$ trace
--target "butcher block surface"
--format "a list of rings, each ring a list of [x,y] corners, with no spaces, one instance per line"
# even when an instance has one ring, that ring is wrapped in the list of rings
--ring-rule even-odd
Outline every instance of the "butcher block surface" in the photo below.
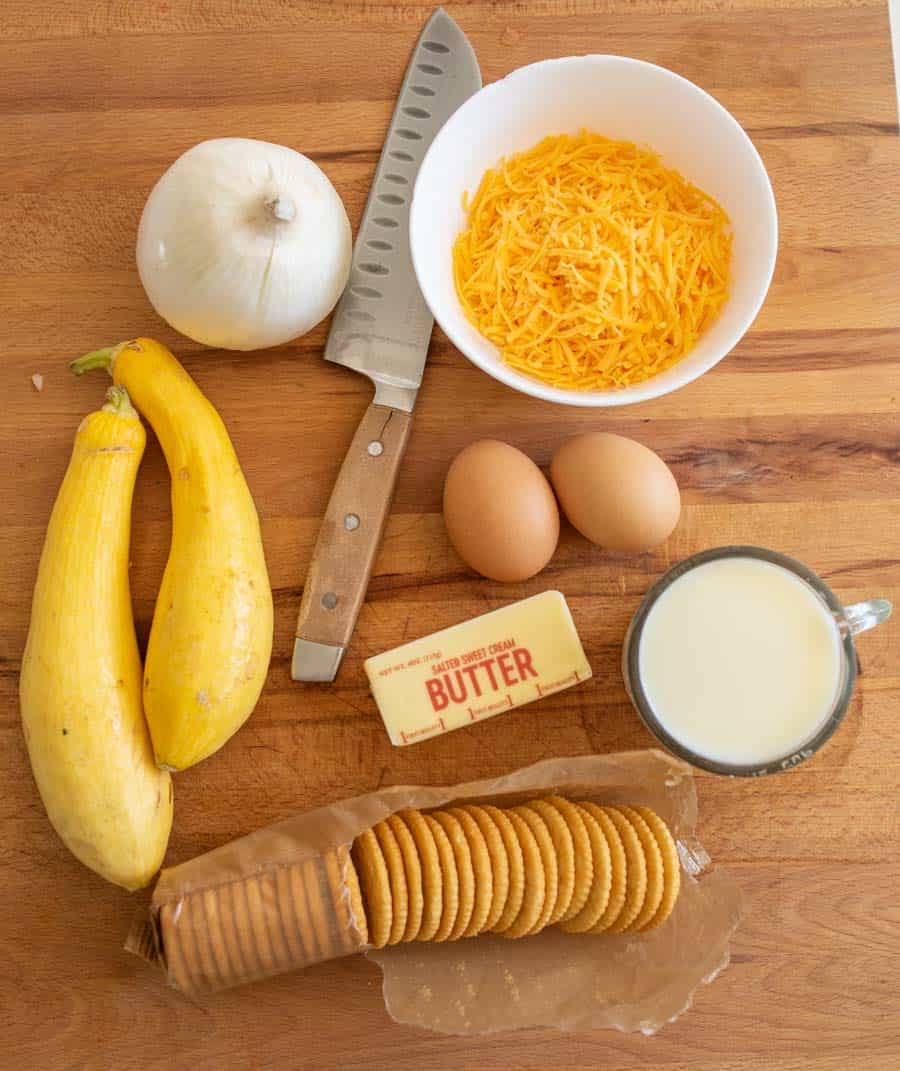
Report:
[[[79,420],[103,400],[100,376],[73,379],[68,359],[140,333],[164,340],[179,356],[226,420],[259,510],[276,606],[275,648],[267,686],[252,719],[217,755],[176,778],[176,820],[166,862],[172,865],[288,815],[387,784],[447,784],[495,775],[549,756],[644,748],[653,743],[627,702],[617,663],[626,625],[644,593],[668,565],[706,546],[747,541],[789,553],[817,569],[845,603],[880,595],[900,603],[900,153],[887,6],[882,2],[627,0],[447,4],[476,49],[486,83],[539,58],[606,51],[657,62],[701,84],[738,117],[764,157],[779,205],[780,251],[771,294],[750,333],[722,364],[685,390],[629,409],[597,411],[551,406],[512,392],[473,368],[436,330],[383,547],[353,641],[334,685],[293,684],[289,661],[305,570],[339,463],[371,395],[368,381],[320,360],[326,326],[285,347],[250,356],[205,350],[173,333],[153,312],[138,281],[133,252],[140,209],[153,183],[179,153],[204,138],[237,134],[287,144],[309,155],[329,174],[357,225],[405,66],[430,4],[194,0],[146,4],[5,0],[0,7],[0,392],[0,964],[4,1064],[25,1071],[312,1069],[626,1069],[886,1071],[900,1067],[900,816],[900,619],[860,638],[861,680],[845,725],[824,751],[791,773],[751,782],[698,775],[701,838],[716,862],[729,868],[746,892],[746,916],[733,942],[731,965],[683,1017],[653,1038],[605,1032],[568,1035],[544,1029],[464,1041],[396,1026],[383,1010],[378,968],[357,956],[192,1004],[164,985],[162,975],[121,948],[131,919],[150,898],[109,886],[70,857],[49,826],[30,772],[18,715],[17,681],[42,537]],[[565,525],[556,557],[538,578],[510,587],[474,577],[450,549],[440,516],[442,478],[453,455],[476,437],[501,437],[546,465],[565,436],[599,428],[638,438],[671,464],[686,503],[679,527],[663,549],[634,557],[602,553]],[[370,655],[549,587],[565,592],[596,679],[491,721],[407,748],[392,748],[368,691],[361,663]],[[168,474],[152,436],[138,480],[133,525],[133,593],[140,640],[145,643],[169,538]]]

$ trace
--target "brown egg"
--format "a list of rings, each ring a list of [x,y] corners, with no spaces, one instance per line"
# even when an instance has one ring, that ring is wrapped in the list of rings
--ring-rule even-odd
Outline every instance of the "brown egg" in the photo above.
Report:
[[[584,434],[568,440],[557,451],[551,464],[551,479],[563,511],[575,528],[589,540],[610,550],[639,552],[647,550],[664,542],[676,526],[680,513],[680,493],[672,472],[659,456],[638,442],[618,435],[597,432]]]
[[[559,512],[550,484],[532,460],[516,448],[495,440],[481,440],[471,444],[458,454],[450,466],[445,480],[443,502],[444,519],[450,540],[459,555],[473,570],[491,579],[508,582],[525,580],[542,570],[554,553],[559,537]]]

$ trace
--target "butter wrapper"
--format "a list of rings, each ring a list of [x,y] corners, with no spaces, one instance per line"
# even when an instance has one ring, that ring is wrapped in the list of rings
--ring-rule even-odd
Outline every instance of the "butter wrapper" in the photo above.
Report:
[[[466,621],[367,660],[364,665],[373,695],[393,745],[404,746],[477,722],[534,701],[589,679],[593,676],[564,597],[560,591],[547,591]]]
[[[449,1034],[472,1035],[529,1027],[553,1027],[565,1030],[608,1028],[651,1034],[689,1009],[696,987],[712,980],[728,965],[730,938],[741,917],[741,891],[723,868],[709,870],[709,858],[695,837],[697,806],[692,770],[686,764],[658,750],[546,760],[501,777],[446,787],[389,787],[286,820],[163,872],[154,891],[149,917],[137,922],[125,947],[164,969],[170,984],[193,998],[364,949],[382,968],[385,1006],[395,1021]],[[489,935],[454,942],[402,944],[376,951],[367,948],[362,905],[352,869],[347,865],[349,845],[364,830],[404,807],[429,809],[460,802],[493,802],[506,806],[555,792],[576,800],[650,806],[667,822],[676,840],[682,868],[681,892],[674,912],[664,925],[645,934],[571,935],[553,928],[515,941]]]

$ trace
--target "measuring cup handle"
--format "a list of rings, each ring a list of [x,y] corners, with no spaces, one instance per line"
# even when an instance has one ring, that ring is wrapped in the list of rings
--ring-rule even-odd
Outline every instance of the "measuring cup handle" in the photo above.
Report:
[[[889,618],[892,612],[892,605],[890,601],[880,598],[860,602],[844,608],[844,615],[851,635],[855,635],[875,627]]]

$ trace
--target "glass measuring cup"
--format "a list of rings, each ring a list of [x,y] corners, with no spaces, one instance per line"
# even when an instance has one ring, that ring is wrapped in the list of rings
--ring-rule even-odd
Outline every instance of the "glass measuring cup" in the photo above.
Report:
[[[844,607],[820,577],[801,563],[784,555],[764,548],[737,545],[716,548],[695,554],[672,568],[650,589],[631,621],[623,646],[622,667],[625,685],[634,706],[649,731],[669,750],[694,766],[726,776],[760,776],[789,769],[811,756],[832,736],[845,716],[857,677],[857,658],[853,637],[887,619],[893,609],[887,600],[875,599]],[[751,559],[779,566],[800,580],[822,605],[833,621],[839,654],[838,682],[829,711],[803,744],[776,758],[760,762],[729,762],[709,757],[679,739],[666,727],[650,701],[642,681],[640,655],[642,637],[648,620],[659,599],[677,581],[693,570],[708,563],[731,558]],[[690,629],[690,621],[685,621],[685,628]]]

